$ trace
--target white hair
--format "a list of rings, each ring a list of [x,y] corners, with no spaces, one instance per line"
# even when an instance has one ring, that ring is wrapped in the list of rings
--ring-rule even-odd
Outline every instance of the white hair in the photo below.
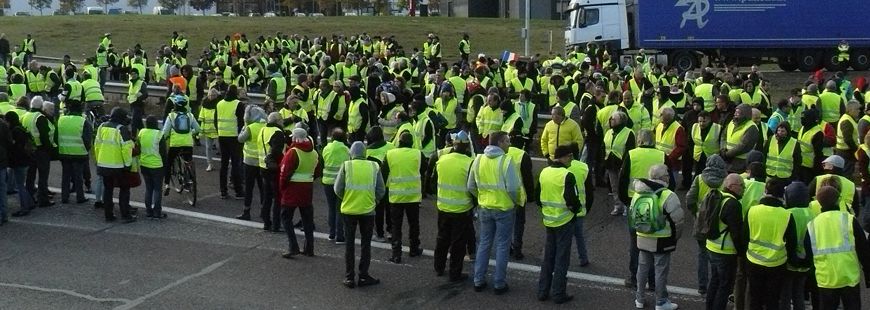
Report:
[[[44,105],[44,101],[42,97],[43,96],[35,96],[31,99],[30,104],[30,108],[33,109],[42,109],[43,105]]]
[[[667,166],[662,164],[658,164],[651,167],[648,176],[650,180],[661,181],[668,183],[670,178],[669,175]]]

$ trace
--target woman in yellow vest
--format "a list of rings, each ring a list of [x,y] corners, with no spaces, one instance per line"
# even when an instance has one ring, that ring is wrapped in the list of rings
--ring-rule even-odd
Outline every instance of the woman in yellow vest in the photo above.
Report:
[[[323,167],[320,161],[306,130],[301,128],[295,128],[292,132],[290,148],[285,152],[281,162],[278,183],[280,193],[281,219],[286,230],[289,243],[289,250],[282,256],[289,259],[296,255],[301,254],[308,256],[313,256],[314,237],[313,208],[312,201],[314,180],[321,176]],[[300,214],[305,237],[305,241],[302,251],[300,251],[293,225],[294,212],[298,209]]]
[[[161,185],[164,175],[164,165],[162,155],[166,153],[166,142],[163,138],[163,134],[158,128],[158,121],[156,117],[152,116],[148,116],[145,121],[145,128],[139,131],[136,143],[140,149],[139,160],[141,167],[141,172],[145,186],[145,197],[144,201],[146,209],[146,216],[150,218],[166,218],[166,214],[162,212],[162,195],[160,191]]]
[[[208,96],[203,100],[199,111],[197,120],[201,126],[201,134],[204,141],[205,157],[207,165],[206,171],[212,171],[213,169],[211,161],[211,152],[217,150],[217,133],[216,104],[221,100],[218,89],[212,88],[208,92]]]

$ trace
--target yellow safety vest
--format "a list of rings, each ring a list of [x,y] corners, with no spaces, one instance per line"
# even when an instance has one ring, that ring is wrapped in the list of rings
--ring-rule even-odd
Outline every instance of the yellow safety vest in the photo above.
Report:
[[[343,196],[341,200],[340,213],[350,215],[357,215],[370,214],[374,213],[376,203],[376,199],[375,195],[377,180],[379,173],[379,168],[376,163],[370,161],[358,159],[353,159],[342,163],[343,168],[345,173],[344,178],[345,183]]]
[[[755,125],[751,121],[745,120],[737,128],[733,122],[729,122],[726,131],[726,149],[730,151],[731,150],[737,147],[749,126]],[[739,159],[746,159],[748,151],[747,153],[737,155],[736,157]]]
[[[437,199],[436,206],[440,211],[450,213],[461,213],[469,211],[472,207],[471,198],[466,186],[468,176],[473,159],[466,155],[458,153],[451,153],[439,157],[436,163],[437,179]]]
[[[814,179],[816,186],[813,190],[813,192],[817,191],[824,180],[831,177],[837,177],[840,181],[840,194],[838,202],[840,206],[840,211],[845,211],[851,214],[854,214],[854,210],[852,210],[853,200],[856,189],[856,184],[847,178],[842,176],[830,174],[826,174],[824,175],[816,176]],[[821,206],[816,200],[815,202],[810,204],[810,209],[814,211],[814,214],[821,214]]]
[[[143,84],[141,77],[134,82],[131,82],[129,86],[127,99],[128,103],[133,103],[137,101],[139,96],[139,93]]]
[[[476,120],[476,122],[479,132],[482,137],[487,138],[490,133],[500,130],[503,124],[503,113],[498,109],[493,109],[488,105],[484,105],[478,113]]]
[[[806,235],[808,224],[813,220],[814,216],[808,208],[804,208],[792,207],[794,208],[787,209],[795,223],[796,241],[796,248],[797,256],[803,260],[806,256],[806,250],[804,246],[804,240]],[[798,267],[788,264],[787,269],[791,271],[802,272],[806,272],[811,269],[807,267]]]
[[[757,205],[760,201],[764,194],[765,183],[757,181],[753,179],[744,179],[744,192],[740,199],[741,205],[741,210],[743,218],[745,219],[751,207]]]
[[[217,138],[217,129],[215,126],[215,109],[210,109],[202,107],[201,106],[199,114],[199,119],[198,119],[202,135],[212,139]]]
[[[455,98],[451,98],[445,105],[443,99],[439,97],[435,101],[434,106],[436,111],[442,115],[447,121],[446,129],[452,129],[456,128],[457,124],[457,117],[456,113],[457,105],[457,101]]]
[[[785,246],[785,234],[791,215],[785,208],[768,206],[763,204],[754,206],[749,210],[747,219],[749,227],[749,242],[746,254],[746,258],[751,262],[757,265],[768,267],[775,267],[780,266],[786,263],[787,258]]]
[[[821,125],[816,125],[805,132],[803,127],[800,129],[798,135],[799,139],[798,141],[800,145],[801,149],[801,163],[802,167],[811,168],[814,166],[815,160],[815,150],[812,144],[812,140],[815,135],[821,131]]]
[[[472,172],[476,182],[478,190],[478,203],[480,207],[490,209],[505,211],[513,209],[514,203],[512,198],[507,191],[505,178],[510,160],[507,155],[504,155],[493,158],[483,155],[478,155],[476,159],[476,166]]]
[[[352,133],[361,131],[363,132],[367,132],[369,128],[361,128],[362,124],[362,116],[360,112],[360,105],[364,104],[366,99],[362,97],[352,102],[351,103],[348,110],[348,118],[347,129],[348,133]]]
[[[217,133],[219,137],[236,137],[239,135],[238,122],[236,115],[236,111],[240,102],[237,100],[228,101],[222,100],[216,105],[217,119]]]
[[[858,259],[854,237],[853,216],[845,212],[839,211],[827,211],[819,215],[808,224],[807,228],[811,243],[816,280],[819,288],[834,289],[848,287],[856,287],[859,283],[861,276],[861,268]]]
[[[266,161],[266,157],[270,150],[269,143],[274,134],[283,132],[280,129],[275,127],[265,126],[261,131],[260,129],[257,139],[259,141],[257,150],[258,156],[258,161],[259,167],[263,169],[267,169]]]
[[[836,123],[840,115],[841,100],[842,100],[841,96],[835,93],[827,91],[825,91],[819,95],[819,100],[821,113],[821,117],[822,121],[830,123]]]
[[[104,168],[111,168],[118,169],[132,166],[132,159],[133,141],[123,141],[120,130],[122,126],[118,125],[117,127],[100,126],[97,133],[94,145],[94,154],[96,161],[96,166]]]
[[[648,173],[652,167],[658,164],[664,164],[665,153],[657,149],[640,147],[628,151],[629,156],[631,161],[629,171],[629,184],[632,184],[633,180],[647,177]],[[634,196],[635,191],[633,190],[633,186],[629,186],[628,191],[629,198],[630,197]]]
[[[703,83],[696,86],[694,94],[699,97],[705,100],[703,106],[704,111],[711,112],[715,107],[715,102],[713,96],[713,84],[709,83]]]
[[[429,117],[431,110],[427,108],[419,115],[417,120],[414,124],[414,130],[416,146],[424,155],[425,157],[429,158],[436,152],[436,146],[435,146],[438,133],[437,132],[432,121]],[[432,139],[424,145],[422,141],[425,135],[425,131],[427,127],[431,129],[432,133]]]
[[[540,185],[540,200],[543,224],[547,227],[560,227],[568,223],[572,220],[574,215],[568,207],[567,203],[564,198],[565,180],[570,171],[563,167],[546,167],[541,171],[539,179]]]
[[[675,135],[678,129],[682,127],[678,122],[674,121],[666,128],[664,127],[664,123],[660,123],[657,127],[655,133],[656,149],[663,151],[666,155],[671,153],[675,147]]]
[[[103,101],[105,100],[99,84],[100,83],[93,79],[89,79],[82,82],[81,85],[83,89],[84,95],[84,99],[86,102],[99,101]]]
[[[298,164],[290,180],[292,182],[303,182],[310,183],[314,181],[314,173],[319,160],[318,159],[317,151],[304,151],[298,148],[292,148],[296,152],[298,160]]]
[[[720,203],[720,214],[717,215],[717,229],[721,232],[719,238],[712,240],[707,239],[705,242],[706,249],[715,253],[727,255],[736,255],[737,253],[736,249],[729,231],[726,228],[728,227],[722,221],[721,216],[721,212],[726,202],[730,199],[737,199],[729,193],[722,192],[723,197]]]
[[[515,147],[510,147],[506,154],[511,160],[515,168],[517,180],[519,180],[522,185],[522,174],[520,170],[521,165],[523,157],[527,153],[523,150]],[[523,186],[520,186],[518,192],[519,199],[518,200],[518,206],[524,206],[527,200],[527,195]]]
[[[283,103],[286,98],[286,94],[287,84],[285,77],[281,76],[274,76],[270,79],[275,83],[276,87],[275,91],[276,95],[275,101],[279,103]]]
[[[701,131],[700,124],[697,123],[693,125],[692,132],[692,138],[694,143],[693,150],[693,157],[695,161],[699,161],[702,154],[708,157],[719,152],[720,147],[719,138],[721,128],[720,124],[712,123],[709,131],[705,137],[701,137]]]
[[[797,144],[796,139],[789,137],[781,152],[780,150],[779,142],[777,138],[772,139],[770,142],[767,156],[766,167],[767,175],[769,176],[786,179],[791,177],[794,165],[793,159],[793,155]]]
[[[586,193],[585,182],[587,178],[589,173],[589,169],[587,164],[583,162],[576,160],[572,160],[571,164],[567,168],[575,177],[576,184],[578,197],[580,204],[580,209],[576,215],[578,217],[584,217],[587,211],[586,200]]]
[[[837,131],[836,139],[836,143],[835,148],[839,150],[848,150],[849,148],[848,144],[846,143],[847,139],[854,142],[855,145],[859,145],[860,143],[857,130],[857,123],[852,117],[847,114],[843,114],[840,118],[837,124],[836,133]],[[845,137],[842,130],[840,130],[841,125],[845,123],[853,127],[852,133],[850,137]]]
[[[259,144],[260,133],[266,126],[266,122],[262,121],[261,122],[253,123],[247,125],[247,129],[249,133],[250,137],[243,145],[243,152],[244,160],[250,162],[257,162],[257,164],[251,166],[259,166],[259,156],[260,142]]]
[[[531,128],[533,118],[537,117],[536,112],[536,105],[531,102],[520,103],[522,102],[515,102],[514,107],[516,112],[522,120],[523,124],[523,129],[522,131],[523,135],[528,135],[530,132],[530,126]]]
[[[88,151],[85,146],[82,138],[85,121],[85,118],[79,115],[66,115],[60,117],[58,121],[58,153],[62,155],[87,155]]]
[[[390,169],[387,184],[390,203],[413,203],[422,201],[422,186],[420,170],[421,160],[419,150],[411,148],[401,147],[388,151],[386,155],[386,161]]]
[[[169,147],[193,147],[194,145],[192,121],[194,117],[191,113],[187,112],[189,120],[191,120],[189,125],[190,129],[190,132],[184,134],[176,132],[174,127],[176,118],[178,117],[178,112],[171,112],[168,116],[168,121],[170,125],[171,129],[169,133]]]
[[[613,154],[617,158],[621,160],[625,154],[625,149],[628,139],[629,134],[633,132],[630,128],[624,127],[614,136],[613,129],[608,129],[604,136],[605,152],[605,159],[609,154]]]
[[[346,161],[350,160],[349,149],[345,144],[339,141],[332,141],[323,148],[323,154],[322,154],[324,162],[322,183],[326,185],[331,185],[335,183],[335,179],[337,176],[342,164]]]
[[[154,169],[163,167],[163,162],[160,150],[160,144],[162,137],[160,130],[147,128],[139,130],[138,137],[140,148],[139,160],[141,167]]]
[[[37,127],[37,122],[40,117],[47,117],[40,112],[32,112],[27,112],[21,120],[22,124],[25,128],[30,134],[35,146],[42,146],[41,135]],[[55,125],[51,121],[46,118],[47,123],[49,127],[49,139],[52,143],[52,147],[57,147],[54,137],[55,129]]]

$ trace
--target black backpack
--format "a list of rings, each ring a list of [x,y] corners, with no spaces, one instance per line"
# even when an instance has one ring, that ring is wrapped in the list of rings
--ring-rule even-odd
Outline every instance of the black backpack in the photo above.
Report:
[[[714,240],[719,238],[722,232],[718,228],[718,224],[720,219],[721,209],[724,197],[720,191],[713,189],[704,197],[698,209],[697,218],[695,224],[695,238],[699,240]]]

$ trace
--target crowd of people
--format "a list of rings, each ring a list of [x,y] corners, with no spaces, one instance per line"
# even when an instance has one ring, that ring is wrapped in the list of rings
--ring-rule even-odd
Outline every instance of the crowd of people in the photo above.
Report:
[[[107,32],[80,69],[68,57],[55,69],[32,60],[36,45],[30,35],[0,65],[0,151],[0,176],[0,188],[19,195],[20,209],[11,216],[27,216],[34,208],[54,205],[47,183],[52,160],[62,161],[62,203],[74,192],[77,204],[88,201],[83,193],[93,191],[107,221],[116,221],[112,193],[117,186],[121,220],[135,222],[137,213],[130,208],[130,188],[144,182],[147,218],[165,219],[161,206],[177,156],[190,163],[195,146],[204,146],[208,171],[212,171],[212,152],[219,150],[220,197],[244,200],[239,219],[250,220],[255,193],[264,230],[288,234],[287,258],[314,255],[313,183],[321,182],[326,201],[329,240],[346,246],[345,287],[379,284],[369,273],[371,241],[392,243],[391,263],[403,262],[403,225],[407,217],[409,257],[421,256],[419,205],[431,196],[438,210],[434,273],[457,283],[472,277],[475,291],[485,291],[491,251],[496,259],[491,284],[496,295],[507,292],[507,260],[522,260],[527,205],[536,204],[547,232],[537,299],[565,303],[574,298],[565,290],[572,243],[576,242],[580,267],[589,265],[582,222],[598,197],[614,216],[625,216],[630,239],[629,287],[636,289],[635,307],[645,308],[645,289],[655,290],[655,309],[677,309],[666,289],[671,254],[694,217],[693,236],[698,245],[698,292],[706,297],[706,309],[725,309],[731,299],[738,309],[803,309],[806,295],[816,309],[860,309],[859,278],[870,279],[870,251],[863,228],[870,228],[864,208],[870,188],[870,92],[863,76],[849,82],[844,73],[817,73],[783,99],[771,99],[769,84],[755,65],[746,73],[734,67],[685,72],[655,63],[644,52],[619,60],[593,43],[553,57],[495,59],[481,53],[473,58],[469,35],[458,43],[459,61],[445,62],[439,37],[430,33],[421,47],[404,47],[391,36],[310,37],[278,33],[249,41],[244,33],[208,41],[194,65],[187,63],[189,44],[183,34],[173,33],[169,43],[157,49],[152,63],[139,44],[118,55]],[[125,80],[130,87],[121,105],[104,115],[103,85],[109,80]],[[154,106],[147,85],[167,86],[166,100]],[[536,176],[532,170],[532,154],[542,154],[548,165]],[[361,239],[360,264],[356,267],[355,242],[357,230]],[[253,104],[247,94],[264,93],[265,103]],[[462,272],[466,256],[474,262],[471,276]],[[0,220],[7,222],[5,199],[0,199]],[[608,199],[594,196],[596,187],[607,188]],[[293,227],[303,230],[305,241],[300,247]],[[550,116],[539,133],[539,113]],[[91,162],[96,166],[96,182],[91,182]],[[297,208],[302,220],[293,223]],[[688,191],[684,200],[675,192]]]

